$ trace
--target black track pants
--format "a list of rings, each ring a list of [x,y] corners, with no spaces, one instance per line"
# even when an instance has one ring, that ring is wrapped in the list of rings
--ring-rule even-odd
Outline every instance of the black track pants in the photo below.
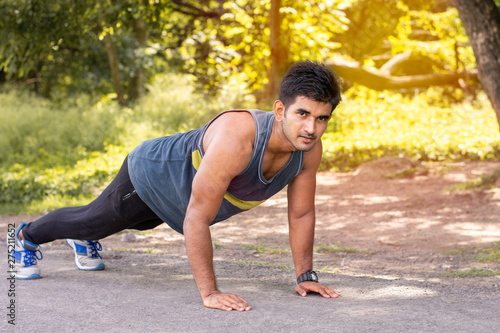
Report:
[[[54,240],[67,238],[83,240],[98,240],[128,228],[140,230],[152,229],[164,222],[139,198],[131,182],[128,171],[127,157],[115,178],[96,200],[85,206],[64,208],[56,210],[25,226],[22,230],[25,239],[36,244],[43,244]]]

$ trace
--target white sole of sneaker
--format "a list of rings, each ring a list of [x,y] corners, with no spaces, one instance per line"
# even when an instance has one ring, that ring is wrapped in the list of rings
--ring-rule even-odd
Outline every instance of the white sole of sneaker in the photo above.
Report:
[[[29,276],[25,277],[15,276],[16,279],[20,280],[24,280],[39,279],[43,277],[38,274],[32,274]]]
[[[69,242],[66,238],[66,242],[68,246],[72,248],[75,256],[74,261],[78,269],[84,271],[92,271],[103,270],[105,269],[105,265],[102,263],[101,263],[97,266],[94,268],[88,268],[81,266],[81,265],[78,260],[75,248],[74,249],[74,244],[73,242]]]

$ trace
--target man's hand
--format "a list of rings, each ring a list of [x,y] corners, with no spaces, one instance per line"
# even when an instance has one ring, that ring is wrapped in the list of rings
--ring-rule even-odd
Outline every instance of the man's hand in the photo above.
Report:
[[[230,311],[234,310],[241,311],[248,311],[252,309],[245,300],[245,299],[241,297],[234,294],[226,293],[221,293],[219,290],[210,294],[203,299],[203,303],[205,307],[219,309],[226,311]]]
[[[316,282],[308,281],[304,281],[299,284],[295,287],[295,291],[300,295],[304,297],[306,296],[308,292],[313,292],[321,294],[323,297],[328,298],[338,298],[341,294],[337,292],[336,291],[329,287],[324,286],[321,284]]]

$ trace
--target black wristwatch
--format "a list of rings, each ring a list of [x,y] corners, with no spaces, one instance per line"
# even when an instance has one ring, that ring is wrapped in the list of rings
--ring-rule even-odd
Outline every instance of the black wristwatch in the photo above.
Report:
[[[318,276],[316,272],[311,270],[308,270],[308,271],[300,275],[297,279],[297,284],[299,284],[302,282],[307,281],[318,282]]]

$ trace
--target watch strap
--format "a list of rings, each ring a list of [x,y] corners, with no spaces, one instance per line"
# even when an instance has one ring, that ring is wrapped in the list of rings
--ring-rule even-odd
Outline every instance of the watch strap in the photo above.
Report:
[[[297,279],[297,284],[299,284],[302,282],[307,281],[318,282],[318,277],[316,272],[311,270],[308,270],[308,271],[300,275]]]

